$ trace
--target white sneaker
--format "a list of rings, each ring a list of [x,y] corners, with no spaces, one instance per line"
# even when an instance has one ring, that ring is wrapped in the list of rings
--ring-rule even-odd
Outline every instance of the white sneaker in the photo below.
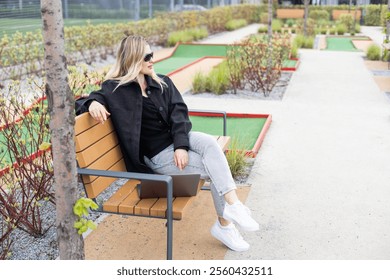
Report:
[[[241,228],[246,231],[255,231],[259,230],[259,224],[251,217],[249,208],[244,205],[239,201],[237,201],[231,205],[227,203],[226,202],[223,214],[223,218],[236,224]]]
[[[211,232],[212,236],[219,240],[229,248],[234,251],[240,251],[238,252],[246,251],[249,249],[250,245],[246,242],[238,231],[234,224],[232,223],[227,226],[221,226],[218,220],[214,223],[214,224],[211,229]]]

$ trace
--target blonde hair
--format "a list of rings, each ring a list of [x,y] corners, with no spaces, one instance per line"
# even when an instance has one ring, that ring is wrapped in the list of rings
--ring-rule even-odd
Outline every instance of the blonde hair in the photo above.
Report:
[[[136,81],[142,67],[142,63],[144,62],[145,49],[148,44],[145,38],[141,36],[128,36],[123,38],[118,49],[116,61],[114,65],[108,72],[105,78],[108,80],[115,80],[120,81],[115,89],[124,84],[132,81]],[[152,79],[156,81],[161,87],[163,90],[163,85],[167,85],[153,70],[153,74],[151,75]]]

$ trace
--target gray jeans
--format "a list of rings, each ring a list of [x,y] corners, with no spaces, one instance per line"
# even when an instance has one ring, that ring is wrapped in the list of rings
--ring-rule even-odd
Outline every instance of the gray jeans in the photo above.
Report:
[[[152,158],[150,159],[146,157],[144,158],[146,165],[150,167],[155,173],[168,175],[196,173],[201,174],[201,178],[211,180],[210,187],[217,215],[222,217],[225,204],[225,201],[223,195],[237,188],[233,179],[225,156],[214,137],[204,133],[191,131],[189,134],[189,152],[188,150],[189,160],[188,164],[182,171],[175,165],[174,156],[174,149],[173,144],[168,147]]]

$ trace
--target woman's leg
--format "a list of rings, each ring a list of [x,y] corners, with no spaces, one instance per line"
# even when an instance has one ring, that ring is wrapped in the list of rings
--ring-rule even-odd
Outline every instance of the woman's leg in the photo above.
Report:
[[[181,171],[175,164],[174,159],[174,155],[173,144],[151,159],[145,158],[145,163],[155,172],[159,174],[173,175],[176,174],[200,174],[202,179],[209,179],[210,177],[205,168],[201,156],[193,151],[189,150],[189,161],[187,166]],[[225,204],[224,196],[219,195],[219,194],[211,180],[210,187],[214,204],[218,217],[222,217]]]
[[[241,204],[237,205],[240,202],[235,192],[236,186],[231,174],[226,157],[214,137],[204,133],[198,132],[189,132],[189,139],[190,148],[189,153],[189,161],[187,166],[182,171],[175,165],[174,158],[174,153],[173,144],[151,159],[145,159],[146,164],[157,173],[164,174],[197,173],[201,174],[202,178],[210,178],[212,182],[210,186],[216,211],[219,218],[220,223],[225,226],[229,223],[225,220],[237,222],[243,229],[250,231],[258,230],[258,224],[249,217],[245,217],[249,214],[249,210]],[[226,206],[230,208],[225,211]],[[240,215],[244,217],[239,219]]]

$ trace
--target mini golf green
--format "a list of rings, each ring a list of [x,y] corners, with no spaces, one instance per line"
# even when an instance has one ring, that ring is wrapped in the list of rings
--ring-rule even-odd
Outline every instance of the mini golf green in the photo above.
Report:
[[[197,44],[179,44],[173,53],[171,57],[167,58],[155,63],[154,67],[156,72],[166,75],[178,69],[195,62],[195,61],[204,57],[226,57],[228,45],[219,45]],[[283,68],[289,68],[289,71],[297,65],[297,60],[285,60],[283,63]]]
[[[344,37],[328,37],[326,38],[327,46],[326,50],[343,51],[354,51],[352,52],[361,51],[357,49],[356,49],[352,42],[352,39],[356,40],[354,39],[356,38]]]
[[[206,44],[202,45],[184,44],[180,44],[176,48],[171,57],[168,58],[156,63],[154,66],[156,73],[167,74],[193,62],[201,58],[206,56],[210,56],[225,57],[227,50],[227,45],[208,45]]]
[[[238,145],[242,145],[241,149],[251,150],[254,146],[262,130],[267,119],[265,118],[256,118],[234,117],[227,117],[227,135],[231,136],[232,140],[237,138]],[[221,117],[190,116],[194,131],[199,131],[213,135],[223,135],[223,118]]]

